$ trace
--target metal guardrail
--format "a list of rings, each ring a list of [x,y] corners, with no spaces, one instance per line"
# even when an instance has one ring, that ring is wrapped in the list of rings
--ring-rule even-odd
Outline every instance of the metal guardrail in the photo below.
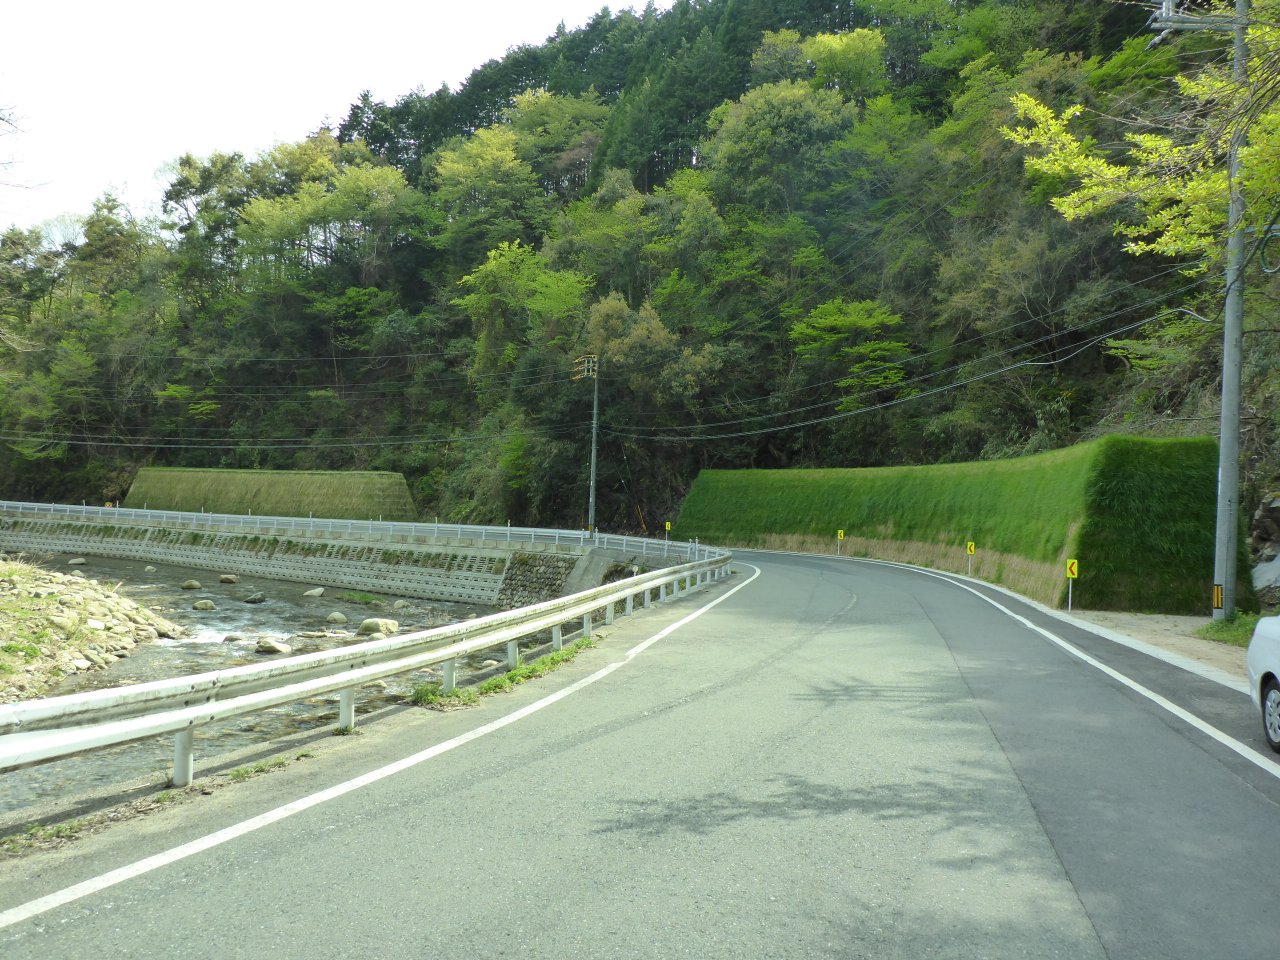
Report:
[[[206,723],[328,693],[339,691],[338,728],[354,727],[355,700],[358,687],[376,680],[442,663],[445,690],[454,688],[457,659],[505,643],[509,669],[517,665],[519,640],[550,630],[552,648],[561,648],[564,624],[580,618],[583,634],[590,635],[594,615],[603,609],[605,623],[613,623],[616,603],[624,603],[624,615],[633,613],[635,597],[642,597],[644,606],[667,599],[669,587],[675,596],[727,574],[730,552],[688,544],[688,552],[698,556],[689,562],[517,610],[383,640],[174,679],[0,706],[0,772],[165,733],[176,733],[173,786],[188,786],[194,774],[193,729]],[[634,551],[639,538],[614,538]],[[604,546],[601,535],[588,536],[587,545]],[[74,510],[102,510],[116,517],[120,511],[101,508],[68,508]],[[506,528],[469,528],[492,531]]]
[[[683,542],[546,528],[347,520],[201,513],[0,501],[0,515],[29,519],[52,520],[63,519],[116,525],[159,526],[174,529],[231,532],[257,535],[354,538],[382,541],[404,538],[412,541],[438,543],[475,540],[493,544],[553,544],[627,551],[650,557],[693,560],[710,558],[717,551],[694,542]]]

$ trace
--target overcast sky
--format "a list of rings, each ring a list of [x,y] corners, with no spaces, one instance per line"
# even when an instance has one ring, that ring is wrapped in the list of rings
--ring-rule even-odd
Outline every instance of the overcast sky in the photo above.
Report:
[[[61,214],[87,215],[97,197],[110,189],[140,217],[155,211],[167,180],[157,172],[187,151],[200,156],[237,150],[251,157],[279,142],[297,141],[328,121],[336,127],[363,89],[388,103],[419,86],[430,93],[445,82],[455,89],[474,68],[522,43],[540,44],[563,21],[569,29],[582,25],[607,4],[602,0],[399,0],[306,0],[229,0],[198,4],[185,0],[25,0],[6,5],[0,37],[0,106],[18,125],[0,139],[0,228],[36,226]],[[645,0],[614,0],[609,9],[642,8]],[[657,9],[669,9],[672,0],[658,0]]]

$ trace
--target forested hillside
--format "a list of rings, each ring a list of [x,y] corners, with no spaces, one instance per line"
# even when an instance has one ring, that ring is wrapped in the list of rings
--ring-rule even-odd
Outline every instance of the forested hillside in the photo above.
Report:
[[[359,95],[342,125],[260,156],[181,157],[159,222],[139,220],[108,195],[86,213],[81,237],[58,246],[21,223],[0,236],[0,497],[97,501],[120,496],[140,465],[403,471],[422,513],[456,521],[584,524],[593,384],[573,377],[575,357],[600,357],[599,526],[609,530],[661,526],[700,467],[869,466],[995,458],[1055,448],[1105,432],[1184,436],[1216,432],[1227,133],[1242,130],[1250,244],[1246,309],[1246,479],[1252,488],[1275,481],[1280,430],[1280,285],[1267,269],[1280,261],[1280,241],[1262,242],[1280,207],[1277,0],[1255,3],[1250,84],[1229,81],[1230,34],[1187,31],[1151,47],[1146,7],[1093,0],[683,0],[666,12],[609,12],[477,68],[462,86],[383,103]]]

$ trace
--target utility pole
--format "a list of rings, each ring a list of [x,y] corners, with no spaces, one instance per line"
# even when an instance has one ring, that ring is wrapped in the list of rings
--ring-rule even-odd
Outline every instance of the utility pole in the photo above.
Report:
[[[597,355],[585,355],[576,359],[573,377],[575,381],[588,377],[593,379],[593,400],[591,446],[589,476],[589,491],[587,525],[588,532],[595,533],[595,521],[598,422],[599,416],[599,363]]]
[[[1228,155],[1229,193],[1227,260],[1225,273],[1224,328],[1219,445],[1219,461],[1212,619],[1223,620],[1235,614],[1239,517],[1239,491],[1240,421],[1245,245],[1243,224],[1244,204],[1239,181],[1239,150],[1244,134],[1244,124],[1238,121],[1233,124]],[[1151,43],[1155,44],[1173,31],[1204,30],[1233,33],[1232,78],[1241,87],[1247,84],[1247,37],[1249,0],[1235,0],[1235,16],[1186,14],[1177,12],[1174,0],[1162,0],[1148,25],[1163,32]]]

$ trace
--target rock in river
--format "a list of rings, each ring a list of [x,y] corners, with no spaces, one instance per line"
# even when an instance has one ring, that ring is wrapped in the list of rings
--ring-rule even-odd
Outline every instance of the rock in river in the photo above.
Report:
[[[260,638],[257,642],[255,649],[257,653],[264,654],[288,654],[292,652],[292,647],[285,643],[269,638]]]

